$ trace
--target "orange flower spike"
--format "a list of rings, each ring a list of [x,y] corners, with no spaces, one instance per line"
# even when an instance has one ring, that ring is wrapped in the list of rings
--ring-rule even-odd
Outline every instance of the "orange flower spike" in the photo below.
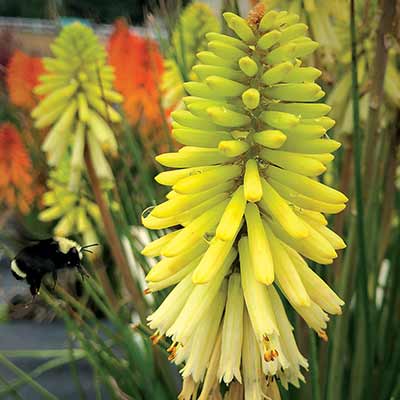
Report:
[[[16,50],[11,58],[7,69],[6,78],[7,85],[10,99],[13,104],[19,107],[29,110],[33,109],[37,102],[37,97],[33,94],[32,90],[38,83],[38,77],[42,74],[44,70],[41,59],[36,57],[32,57],[19,50]]]
[[[115,29],[110,38],[108,46],[109,60],[110,64],[114,66],[116,75],[115,86],[124,95],[124,109],[128,119],[132,124],[136,124],[140,122],[140,130],[146,135],[152,128],[156,129],[162,125],[162,116],[159,107],[159,87],[163,70],[163,60],[156,43],[152,39],[143,38],[130,31],[128,26],[124,19],[120,19],[115,22]]]
[[[29,204],[31,204],[34,198],[34,191],[32,187],[32,168],[31,161],[18,132],[14,125],[7,122],[0,125],[0,203],[5,203],[7,207],[14,208],[18,208],[22,213],[26,214],[29,210]]]

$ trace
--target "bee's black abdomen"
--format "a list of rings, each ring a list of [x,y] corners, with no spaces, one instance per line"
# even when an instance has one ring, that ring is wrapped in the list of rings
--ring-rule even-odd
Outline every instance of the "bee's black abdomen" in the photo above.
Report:
[[[12,270],[11,271],[14,277],[18,280],[23,280],[26,279],[22,277],[16,273]]]

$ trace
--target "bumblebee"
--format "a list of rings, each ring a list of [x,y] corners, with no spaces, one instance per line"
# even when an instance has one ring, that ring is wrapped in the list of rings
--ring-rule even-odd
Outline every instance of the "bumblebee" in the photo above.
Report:
[[[50,239],[39,240],[23,248],[11,262],[11,272],[17,280],[26,280],[30,288],[30,292],[35,297],[39,292],[42,280],[45,274],[49,273],[52,274],[55,286],[57,282],[57,271],[64,268],[76,268],[83,278],[88,275],[82,264],[83,252],[92,252],[87,248],[98,244],[94,244],[85,246],[81,246],[76,242],[66,238],[60,237],[48,238]]]

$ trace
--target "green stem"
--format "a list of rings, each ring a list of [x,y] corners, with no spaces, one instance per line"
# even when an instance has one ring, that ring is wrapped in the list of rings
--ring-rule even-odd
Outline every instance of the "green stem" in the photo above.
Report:
[[[0,363],[1,363],[17,375],[25,380],[27,384],[28,384],[36,391],[41,395],[43,400],[57,400],[57,397],[52,394],[34,380],[30,375],[26,373],[11,362],[0,352]]]
[[[147,307],[143,299],[136,283],[131,273],[129,265],[124,253],[116,228],[109,209],[105,201],[103,193],[101,189],[99,180],[96,173],[91,157],[87,148],[85,150],[85,161],[88,174],[96,201],[98,205],[103,221],[105,229],[105,233],[115,262],[117,267],[121,273],[124,283],[128,290],[133,301],[134,305],[140,316],[142,321],[145,321],[147,313]]]
[[[364,154],[363,163],[365,176],[369,177],[374,167],[374,163],[376,156],[378,133],[380,121],[379,114],[381,105],[383,101],[384,83],[388,54],[388,48],[385,37],[389,34],[392,28],[392,22],[395,15],[396,1],[392,0],[384,0],[378,3],[382,3],[381,9],[377,11],[382,13],[376,37],[376,44],[375,57],[373,61],[371,81],[372,85],[370,92],[370,96],[368,120],[366,127],[366,139],[364,145]],[[364,195],[366,195],[367,187],[364,187]]]
[[[358,83],[357,60],[357,50],[355,18],[354,0],[351,0],[350,6],[351,18],[351,37],[352,59],[352,88],[353,110],[353,123],[354,129],[353,134],[354,146],[354,161],[355,183],[355,189],[357,213],[357,241],[359,249],[359,266],[358,271],[359,293],[366,308],[366,331],[369,326],[368,303],[367,281],[368,265],[366,255],[365,235],[364,224],[364,210],[362,190],[363,184],[362,184],[361,161],[362,157],[361,150],[362,142],[359,109],[359,96]]]
[[[352,372],[359,379],[355,381],[352,390],[352,394],[356,388],[355,398],[361,397],[364,379],[369,368],[370,363],[368,356],[364,359],[363,355],[368,355],[368,347],[370,343],[370,313],[368,291],[368,273],[370,269],[366,254],[365,229],[362,174],[362,144],[359,107],[358,73],[357,68],[357,44],[354,0],[351,0],[350,5],[351,24],[350,25],[351,33],[352,67],[352,86],[353,120],[354,165],[355,183],[355,191],[357,214],[356,221],[358,252],[357,263],[357,280],[356,287],[358,319],[357,327],[359,328],[357,338],[357,343],[355,355],[357,361],[364,361],[358,363],[359,368],[354,368]],[[360,387],[354,387],[360,385]]]
[[[318,358],[317,343],[314,330],[309,330],[309,340],[311,360],[311,371],[312,393],[312,400],[321,400],[319,381],[319,373]]]

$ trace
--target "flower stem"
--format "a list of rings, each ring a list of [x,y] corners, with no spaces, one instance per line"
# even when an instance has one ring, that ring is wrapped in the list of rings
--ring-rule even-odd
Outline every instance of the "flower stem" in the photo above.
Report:
[[[115,262],[117,267],[120,271],[125,284],[134,303],[136,309],[140,316],[142,321],[144,321],[146,316],[146,306],[144,301],[134,279],[133,280],[127,260],[123,252],[122,246],[113,220],[109,209],[105,201],[95,169],[87,147],[85,149],[85,161],[88,174],[96,201],[99,207],[105,229],[105,233]]]
[[[311,366],[311,371],[312,393],[312,400],[321,400],[319,381],[319,370],[318,359],[317,344],[314,330],[309,330],[309,338]]]
[[[362,359],[361,354],[367,355],[368,351],[367,347],[370,342],[370,314],[368,290],[368,274],[370,269],[366,254],[364,215],[363,189],[362,176],[362,144],[360,120],[359,109],[359,93],[358,82],[357,59],[357,44],[354,0],[351,0],[350,4],[351,26],[350,24],[351,34],[352,72],[352,91],[353,113],[354,170],[355,178],[355,191],[357,215],[356,220],[358,253],[357,262],[357,281],[356,286],[358,314],[360,319],[357,324],[358,330],[358,334],[356,358],[359,362],[358,354]],[[359,363],[359,370],[353,372],[359,380],[360,388],[357,394],[361,397],[362,387],[362,383],[368,370],[369,358],[365,357],[363,364]]]
[[[388,54],[388,46],[386,42],[386,35],[391,32],[393,19],[395,14],[396,2],[392,0],[385,0],[379,3],[382,3],[381,16],[379,26],[377,30],[375,57],[373,62],[371,79],[372,85],[370,93],[370,99],[368,117],[368,122],[366,125],[366,136],[364,146],[364,157],[363,159],[364,173],[365,177],[370,177],[376,160],[379,123],[380,123],[379,113],[382,102],[384,89],[384,83]],[[364,196],[366,196],[366,192],[370,185],[364,187]]]

